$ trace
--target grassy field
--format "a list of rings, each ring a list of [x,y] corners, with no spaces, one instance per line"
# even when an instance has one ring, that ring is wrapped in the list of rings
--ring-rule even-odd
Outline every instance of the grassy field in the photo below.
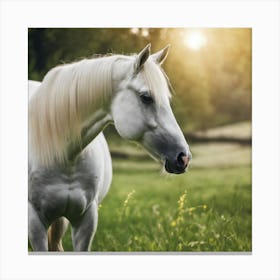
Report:
[[[144,152],[126,143],[116,146],[111,146],[112,150],[116,149],[124,151],[131,156],[127,159],[113,159],[114,176],[112,186],[109,193],[100,206],[98,227],[91,250],[105,252],[116,251],[123,252],[174,251],[247,252],[252,250],[251,227],[252,211],[251,194],[251,147],[234,144],[215,143],[191,145],[193,160],[188,172],[182,175],[170,175],[163,173],[158,163],[149,158],[143,157]],[[69,229],[64,239],[64,247],[66,251],[72,251],[70,232]]]

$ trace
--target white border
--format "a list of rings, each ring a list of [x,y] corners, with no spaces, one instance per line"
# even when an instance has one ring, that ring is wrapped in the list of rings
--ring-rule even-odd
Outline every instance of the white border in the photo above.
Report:
[[[0,261],[0,273],[1,279],[159,279],[280,279],[279,236],[279,127],[279,1],[132,1],[128,2],[114,1],[24,1],[1,1],[1,8],[1,192],[0,211],[1,225],[0,246],[1,250]],[[28,256],[27,251],[27,200],[27,153],[27,27],[131,27],[133,26],[160,27],[166,26],[175,27],[253,27],[253,254],[240,256],[209,255],[147,256],[138,255],[106,256],[83,255],[49,256]]]

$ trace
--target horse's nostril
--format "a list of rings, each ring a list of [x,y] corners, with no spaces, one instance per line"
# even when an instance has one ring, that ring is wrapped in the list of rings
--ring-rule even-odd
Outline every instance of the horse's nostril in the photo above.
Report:
[[[189,158],[185,153],[181,152],[178,156],[177,158],[177,162],[181,167],[186,168],[189,162]]]
[[[177,156],[177,161],[180,165],[184,165],[183,157],[186,155],[182,152],[178,154],[180,155]]]
[[[166,158],[165,164],[165,168],[167,172],[171,173],[180,174],[185,172],[185,170],[187,167],[191,158],[191,154],[189,152],[187,156],[184,152],[182,152],[178,154],[178,156],[174,159],[173,157],[173,160],[167,159]]]

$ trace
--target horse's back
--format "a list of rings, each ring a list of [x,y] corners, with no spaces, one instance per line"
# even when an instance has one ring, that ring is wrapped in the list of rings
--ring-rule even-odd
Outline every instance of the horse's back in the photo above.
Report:
[[[29,80],[28,83],[28,93],[30,99],[39,87],[41,83],[37,81]]]

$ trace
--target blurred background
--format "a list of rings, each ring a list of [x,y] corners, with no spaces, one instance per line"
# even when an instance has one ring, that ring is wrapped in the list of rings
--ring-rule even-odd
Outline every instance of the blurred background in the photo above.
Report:
[[[176,95],[172,102],[177,119],[183,126],[184,130],[190,131],[243,121],[251,120],[251,29],[177,29],[165,28],[97,29],[62,29],[29,29],[29,79],[41,80],[50,69],[58,64],[70,62],[97,54],[117,53],[125,54],[138,53],[147,43],[152,42],[152,51],[156,52],[170,43],[171,47],[169,56],[165,63],[164,68],[174,87]]]
[[[113,159],[114,176],[111,190],[100,207],[100,215],[99,224],[92,250],[99,251],[251,251],[251,151],[252,45],[252,30],[247,28],[32,28],[28,30],[28,65],[29,79],[40,81],[49,70],[56,65],[75,61],[98,54],[130,54],[139,52],[147,43],[152,43],[152,52],[156,52],[167,45],[172,44],[169,55],[163,66],[175,91],[171,103],[176,118],[184,133],[193,153],[193,160],[188,172],[180,176],[161,175],[161,167],[147,156],[146,152],[134,144],[123,140],[118,136],[113,126],[107,127],[105,131]],[[66,250],[72,250],[69,231],[65,239]]]

